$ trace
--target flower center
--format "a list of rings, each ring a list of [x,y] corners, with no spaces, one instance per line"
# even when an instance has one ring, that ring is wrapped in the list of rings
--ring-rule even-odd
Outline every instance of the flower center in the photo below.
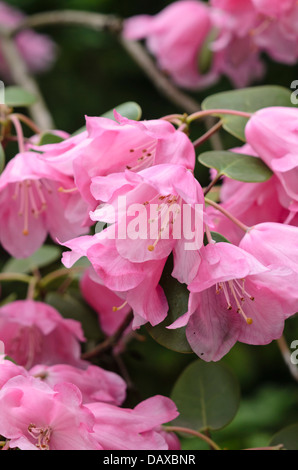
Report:
[[[45,196],[45,190],[48,194],[52,194],[52,190],[46,180],[25,180],[15,185],[15,192],[12,197],[15,201],[19,201],[18,215],[24,219],[23,232],[24,237],[29,235],[29,218],[31,213],[36,219],[41,214],[47,209],[47,204]]]
[[[38,427],[34,424],[30,424],[28,427],[28,431],[31,436],[38,441],[36,442],[35,446],[41,450],[50,450],[49,443],[50,445],[50,440],[52,432],[52,427],[48,426],[44,428],[42,427]]]
[[[239,280],[232,280],[225,282],[221,282],[216,284],[216,294],[223,293],[225,297],[227,304],[227,309],[232,311],[232,302],[236,304],[236,310],[244,319],[248,325],[251,325],[253,322],[252,318],[247,317],[243,309],[243,305],[246,299],[254,301],[254,297],[249,294],[245,289],[245,279],[242,279],[240,284]]]
[[[170,234],[169,231],[169,227],[172,226],[173,227],[177,217],[181,212],[181,198],[178,196],[174,196],[170,194],[165,196],[163,195],[159,195],[157,200],[157,204],[153,204],[149,202],[144,203],[144,205],[151,205],[150,212],[150,217],[147,222],[152,226],[150,232],[156,234],[156,238],[153,244],[148,246],[148,251],[154,251],[157,245],[161,238],[169,238]]]
[[[157,145],[157,141],[155,140],[144,144],[140,146],[133,148],[132,147],[129,151],[130,154],[129,159],[133,153],[135,158],[134,163],[126,166],[126,169],[133,171],[139,171],[146,168],[150,167],[154,163]]]

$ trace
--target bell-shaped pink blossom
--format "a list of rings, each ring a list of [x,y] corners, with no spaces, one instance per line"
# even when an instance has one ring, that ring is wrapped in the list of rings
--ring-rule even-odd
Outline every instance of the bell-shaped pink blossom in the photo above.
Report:
[[[288,198],[288,209],[295,212],[298,212],[298,189],[297,185],[298,175],[298,161],[297,156],[298,134],[298,109],[289,107],[271,107],[259,110],[252,116],[247,125],[245,130],[247,141],[254,150],[259,156],[272,170],[279,180]]]
[[[255,225],[247,232],[241,241],[239,246],[248,252],[253,254],[263,265],[270,267],[281,267],[293,271],[296,275],[296,282],[298,282],[297,276],[298,272],[298,229],[297,227],[284,224],[267,222]],[[296,300],[298,296],[295,285],[289,282],[283,286],[279,285],[281,290],[282,286],[287,291],[289,301],[293,296]]]
[[[9,380],[0,391],[0,413],[1,417],[0,428],[0,434],[9,441],[9,447],[24,450],[101,450],[102,448],[94,438],[93,428],[95,419],[90,410],[83,405],[80,391],[76,386],[68,383],[61,384],[53,389],[39,379],[32,377],[23,377],[19,376]]]
[[[60,384],[65,382],[73,384],[78,387],[82,395],[82,399],[83,403],[87,403],[99,401],[116,405],[121,405],[124,401],[126,397],[126,383],[120,376],[113,372],[107,371],[98,366],[92,365],[88,366],[87,369],[81,369],[65,364],[58,364],[53,366],[37,365],[29,370],[29,374],[41,380],[52,388]],[[0,371],[1,374],[1,366]]]
[[[16,258],[24,258],[31,255],[42,246],[48,234],[55,240],[64,241],[72,237],[87,233],[88,229],[84,226],[88,218],[87,207],[74,185],[73,179],[62,174],[38,158],[35,152],[24,152],[11,159],[0,177],[0,241],[6,251]]]
[[[56,53],[56,45],[49,36],[43,34],[37,33],[29,29],[18,32],[15,38],[15,42],[19,52],[30,70],[34,73],[45,71],[51,67],[55,59]],[[1,26],[15,28],[25,20],[26,16],[19,10],[2,1],[0,3],[0,22]],[[0,44],[0,73],[5,80],[10,80],[11,78],[10,70],[2,51],[1,50],[1,41]]]
[[[210,34],[217,34],[213,24],[210,7],[201,1],[186,0],[188,1],[178,1],[168,6],[155,16],[145,15],[141,15],[129,18],[124,21],[124,25],[123,36],[127,39],[146,39],[146,43],[149,50],[156,58],[159,68],[171,77],[175,83],[182,87],[194,89],[204,88],[213,84],[220,78],[217,69],[217,58],[213,56],[213,62],[209,70],[205,73],[201,72],[199,65],[200,56],[204,47],[208,47],[208,41]]]
[[[68,175],[72,175],[82,196],[89,204],[92,211],[96,208],[96,202],[90,190],[92,178],[125,171],[127,169],[137,172],[155,165],[166,163],[180,164],[193,171],[195,164],[195,152],[191,141],[184,133],[179,131],[170,123],[161,119],[142,121],[135,121],[123,117],[115,112],[116,120],[99,117],[86,117],[86,124],[87,130],[83,133],[57,144],[46,145],[38,148],[44,154],[40,157],[60,171]]]
[[[95,437],[104,450],[181,450],[179,439],[173,434],[169,434],[162,429],[162,425],[171,421],[179,415],[175,404],[169,398],[157,395],[146,400],[138,404],[134,409],[120,408],[114,406],[98,403],[86,404],[87,408],[92,412],[95,417],[95,423],[94,427]]]
[[[297,277],[289,268],[281,266],[266,266],[250,253],[229,243],[209,244],[200,250],[201,261],[196,278],[188,287],[190,291],[189,309],[183,320],[187,324],[186,331],[188,342],[195,353],[205,361],[218,361],[234,346],[237,341],[248,344],[259,345],[268,344],[282,335],[285,319],[294,314],[298,306],[296,294],[289,298],[286,285],[292,285]]]
[[[91,216],[92,220],[107,222],[112,225],[93,236],[78,238],[63,244],[73,251],[64,253],[63,262],[69,268],[80,256],[87,256],[102,284],[125,300],[134,311],[134,327],[149,321],[153,325],[160,323],[165,318],[168,308],[164,293],[159,285],[159,281],[168,256],[173,252],[175,259],[174,275],[184,283],[195,271],[196,253],[203,241],[203,221],[204,199],[202,188],[191,172],[181,165],[163,165],[155,166],[137,173],[127,170],[122,174],[93,178],[91,190],[95,198],[104,202]],[[185,263],[186,258],[189,262]]]
[[[26,300],[18,300],[5,305],[0,308],[0,337],[5,346],[5,353],[15,361],[18,365],[30,368],[37,364],[51,365],[60,363],[73,365],[77,367],[85,367],[86,363],[80,359],[81,351],[81,342],[85,341],[81,325],[75,320],[62,318],[58,311],[49,305],[41,302]]]

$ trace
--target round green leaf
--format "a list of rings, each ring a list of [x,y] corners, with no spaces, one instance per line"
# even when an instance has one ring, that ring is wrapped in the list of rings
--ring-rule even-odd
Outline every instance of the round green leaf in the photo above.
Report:
[[[114,111],[114,109],[122,116],[127,118],[133,120],[137,121],[141,119],[142,113],[141,107],[135,102],[126,102],[103,114],[102,117],[103,117],[115,120]]]
[[[210,96],[202,102],[202,109],[206,110],[217,109],[224,109],[242,111],[252,113],[258,110],[266,107],[279,106],[292,107],[291,98],[291,93],[287,88],[271,85],[265,86],[253,87],[218,93]],[[217,114],[222,120],[224,129],[239,139],[245,142],[245,127],[249,119],[247,118],[230,115]]]
[[[32,105],[36,102],[36,98],[33,94],[22,88],[17,86],[10,86],[5,89],[5,104],[10,107],[28,107]]]
[[[5,167],[5,153],[2,145],[0,142],[0,174],[1,174]]]
[[[270,446],[274,446],[283,445],[283,447],[287,450],[298,450],[298,423],[288,426],[277,433],[275,435],[272,439],[270,443]]]
[[[272,172],[264,162],[259,158],[247,155],[226,151],[211,151],[202,153],[199,157],[199,162],[203,165],[209,168],[215,168],[221,176],[226,176],[232,179],[244,182],[260,183],[268,180],[272,176]]]
[[[31,273],[34,269],[38,269],[47,266],[61,258],[61,250],[59,247],[47,245],[44,245],[30,257],[22,259],[18,259],[12,258],[7,262],[3,268],[3,272],[8,273]]]
[[[182,353],[193,353],[186,338],[185,327],[172,330],[165,328],[170,325],[188,310],[188,306],[189,292],[186,285],[180,283],[171,275],[173,268],[173,263],[172,256],[170,256],[164,269],[160,284],[164,291],[168,301],[169,309],[166,319],[161,323],[154,327],[147,325],[147,329],[150,335],[155,341],[168,349]]]
[[[218,430],[230,423],[237,413],[240,401],[240,389],[239,384],[233,373],[223,364],[214,362],[208,363],[201,360],[197,360],[186,368],[179,378],[174,387],[171,396],[177,407],[180,414],[171,424],[200,431],[213,430]]]
[[[62,137],[52,133],[48,132],[45,132],[41,134],[40,139],[38,143],[39,146],[51,144],[54,144],[62,142],[64,140]]]

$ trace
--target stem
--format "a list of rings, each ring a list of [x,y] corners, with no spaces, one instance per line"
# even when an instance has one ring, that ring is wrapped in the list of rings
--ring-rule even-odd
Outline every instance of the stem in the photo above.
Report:
[[[25,62],[16,45],[12,35],[17,32],[6,27],[0,27],[1,50],[8,65],[13,81],[34,95],[38,101],[30,107],[30,112],[35,122],[43,129],[51,129],[55,128],[54,123],[35,78],[29,73]]]
[[[291,375],[294,379],[296,381],[298,381],[298,369],[291,361],[291,354],[284,336],[282,336],[277,340],[277,344],[279,348],[285,363],[287,366]]]
[[[229,212],[227,211],[221,206],[215,202],[207,198],[205,198],[205,202],[216,209],[228,218],[240,228],[245,232],[249,231],[250,227],[247,226],[240,221],[236,218]]]
[[[200,439],[204,441],[214,450],[221,450],[221,449],[212,439],[205,435],[197,431],[187,428],[176,426],[167,426],[163,428],[163,429],[168,432],[183,433],[191,435]]]
[[[204,196],[206,196],[210,191],[217,183],[221,178],[222,176],[219,172],[217,175],[204,190]]]
[[[82,359],[87,360],[92,359],[96,357],[116,346],[122,337],[125,331],[131,323],[133,319],[133,311],[127,315],[127,316],[118,329],[114,334],[98,345],[98,346],[82,355]]]
[[[78,268],[72,268],[70,269],[66,268],[62,268],[52,272],[44,277],[39,283],[41,288],[44,288],[57,279],[58,279],[65,276],[70,276],[70,277],[77,273],[81,273],[85,268],[81,267],[76,267]]]
[[[28,275],[17,273],[6,273],[8,274],[2,273],[4,274],[0,274],[0,282],[11,282],[15,281],[22,282],[29,284],[31,283],[34,278],[34,277]]]
[[[22,127],[19,120],[17,116],[12,114],[12,115],[9,116],[9,118],[13,124],[15,128],[18,142],[19,151],[20,153],[24,153],[25,151],[25,143],[23,131]]]
[[[205,110],[196,112],[187,117],[187,123],[189,124],[195,120],[203,118],[207,116],[220,115],[230,115],[248,118],[252,117],[252,113],[249,113],[241,111],[226,109],[212,109],[210,110]]]
[[[9,116],[9,119],[11,116],[15,116],[18,120],[23,122],[37,134],[41,134],[42,132],[42,130],[28,117],[22,114],[17,113],[13,113],[15,114]]]
[[[202,136],[192,143],[196,149],[198,147],[207,141],[212,136],[222,127],[223,123],[224,122],[220,121],[217,123],[212,127]]]

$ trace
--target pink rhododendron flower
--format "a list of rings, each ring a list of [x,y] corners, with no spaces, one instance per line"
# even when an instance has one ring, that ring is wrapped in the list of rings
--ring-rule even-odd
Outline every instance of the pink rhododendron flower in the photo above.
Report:
[[[293,293],[290,299],[287,286],[297,281],[297,275],[287,267],[279,266],[266,266],[250,253],[229,243],[210,244],[200,250],[201,261],[196,278],[188,287],[190,291],[189,309],[183,320],[187,324],[186,331],[188,342],[195,353],[205,361],[218,361],[232,348],[237,341],[249,344],[260,345],[268,344],[282,335],[285,319],[296,312],[297,302],[297,294]]]
[[[289,268],[298,274],[298,228],[296,227],[285,224],[267,222],[267,223],[256,224],[248,231],[240,242],[240,246],[247,251],[254,254],[255,257],[262,263],[267,266],[281,266]]]
[[[29,370],[29,374],[40,379],[52,388],[64,382],[72,383],[77,386],[82,394],[82,399],[83,403],[87,403],[99,401],[113,404],[114,405],[121,405],[124,401],[126,397],[126,384],[120,376],[113,372],[107,371],[98,366],[90,365],[84,370],[65,364],[58,364],[53,366],[37,365]]]
[[[180,450],[180,443],[177,437],[162,430],[162,425],[175,419],[179,414],[175,405],[169,398],[158,396],[154,396],[138,404],[134,409],[120,408],[110,405],[98,403],[94,403],[86,405],[95,417],[95,425],[94,427],[95,437],[104,450]]]
[[[10,360],[6,359],[4,355],[3,357],[0,357],[0,390],[5,384],[8,380],[14,377],[19,376],[29,377],[29,372],[23,367],[16,364]]]
[[[212,85],[218,80],[219,76],[217,69],[217,58],[213,57],[213,62],[210,69],[207,73],[201,73],[199,67],[199,58],[203,48],[208,46],[206,45],[208,38],[214,27],[210,8],[202,1],[181,1],[175,2],[167,7],[155,16],[141,15],[135,17],[129,18],[124,21],[124,27],[123,36],[127,39],[146,39],[146,43],[149,50],[156,58],[160,69],[171,76],[172,79],[180,86],[188,88],[202,88]]]
[[[16,36],[15,41],[18,49],[30,70],[34,73],[45,71],[52,65],[56,55],[56,46],[52,40],[46,35],[37,33],[32,30],[27,29],[18,33]],[[15,28],[21,23],[23,22],[26,17],[21,11],[4,2],[0,2],[0,23],[2,26]],[[1,41],[0,43],[0,73],[6,80],[10,80],[10,71],[5,59],[1,50]]]
[[[80,256],[87,256],[102,283],[126,301],[134,311],[134,328],[149,321],[153,325],[160,323],[165,318],[168,309],[167,302],[159,282],[167,258],[173,250],[175,258],[174,274],[179,279],[189,279],[195,269],[196,251],[203,243],[203,214],[204,198],[201,186],[190,171],[179,165],[158,165],[135,174],[128,170],[122,174],[94,178],[91,189],[95,198],[106,203],[101,206],[91,215],[91,219],[111,223],[109,227],[93,237],[82,237],[63,244],[73,251],[64,253],[63,262],[69,268]],[[188,243],[196,246],[191,250],[185,250]],[[182,232],[182,218],[184,229],[188,225],[187,230]],[[121,201],[119,196],[124,197],[125,205]],[[191,259],[191,262],[185,263],[185,259]]]
[[[96,202],[90,190],[91,180],[96,176],[103,176],[113,173],[122,172],[126,169],[137,172],[154,165],[166,163],[179,164],[183,165],[187,168],[193,170],[195,165],[195,153],[192,143],[184,133],[176,130],[172,124],[164,120],[133,121],[123,117],[115,112],[116,121],[110,119],[98,117],[86,117],[87,131],[57,144],[48,145],[37,148],[45,153],[40,157],[60,171],[74,176],[75,182],[82,196],[89,204],[93,211],[96,206]]]
[[[96,273],[92,273],[91,269],[87,269],[80,280],[80,289],[85,300],[96,312],[98,315],[100,327],[106,335],[110,336],[116,332],[123,322],[132,308],[127,304],[115,314],[113,307],[121,305],[124,301],[112,291],[100,283]],[[127,330],[127,335],[131,330],[130,326]]]
[[[42,246],[49,233],[55,242],[57,238],[61,241],[69,239],[69,237],[87,233],[87,229],[83,226],[87,218],[87,207],[74,187],[74,183],[72,179],[60,173],[46,163],[42,161],[32,152],[24,152],[10,160],[0,177],[0,241],[6,251],[16,258],[24,258],[31,255]]]
[[[40,380],[33,377],[22,377],[18,376],[9,380],[0,391],[0,413],[1,417],[0,428],[0,434],[9,440],[9,448],[17,448],[21,450],[101,450],[101,446],[95,441],[93,432],[94,416],[82,403],[82,398],[79,389],[74,385],[66,383],[57,386],[53,389]]]
[[[5,345],[5,353],[10,357],[19,365],[30,368],[37,364],[51,365],[61,363],[69,364],[79,367],[85,367],[86,363],[80,359],[81,352],[80,343],[85,341],[81,326],[77,321],[70,319],[63,319],[56,309],[44,303],[28,300],[20,300],[9,303],[0,308],[0,337]]]
[[[262,109],[256,112],[249,121],[245,130],[247,141],[259,156],[273,171],[281,183],[288,198],[287,208],[296,213],[298,210],[298,189],[297,185],[298,175],[298,161],[297,156],[298,134],[298,111],[296,108],[284,107],[272,107]]]

